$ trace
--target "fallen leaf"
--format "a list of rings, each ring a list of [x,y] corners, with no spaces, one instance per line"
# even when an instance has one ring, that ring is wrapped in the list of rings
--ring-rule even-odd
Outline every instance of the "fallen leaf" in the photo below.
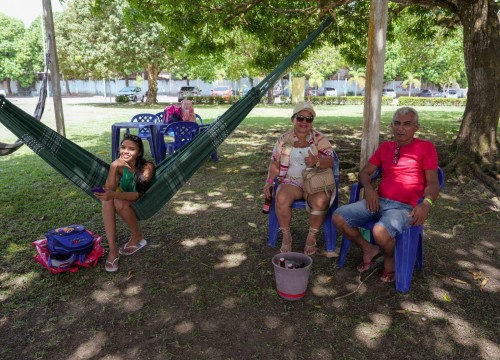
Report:
[[[133,271],[129,271],[127,277],[126,281],[127,280],[128,281],[134,277]]]
[[[444,293],[442,297],[443,297],[443,299],[447,302],[452,302],[451,298],[449,297],[447,293]]]
[[[469,269],[469,274],[470,272],[473,276],[473,279],[476,280],[482,280],[484,278],[482,273],[480,270],[479,272],[475,271],[470,271]]]
[[[462,280],[456,278],[450,277],[448,278],[453,282],[454,282],[462,284],[468,284],[468,283]]]
[[[257,225],[254,223],[248,223],[249,226],[255,228],[257,228]]]
[[[315,308],[322,309],[322,306],[320,305],[314,305]]]
[[[488,278],[484,278],[481,283],[480,286],[481,290],[485,287],[489,280]]]
[[[396,310],[397,313],[405,314],[410,313],[417,313],[417,314],[421,312],[417,310],[410,310],[404,309],[406,310]]]

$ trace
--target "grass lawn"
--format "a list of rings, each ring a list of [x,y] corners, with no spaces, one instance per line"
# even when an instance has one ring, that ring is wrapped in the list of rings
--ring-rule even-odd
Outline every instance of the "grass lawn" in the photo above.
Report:
[[[42,238],[48,229],[80,222],[96,233],[104,235],[99,205],[57,173],[30,150],[25,147],[11,155],[0,157],[0,213],[3,229],[0,235],[0,359],[278,359],[500,359],[498,296],[500,285],[499,241],[500,200],[473,179],[449,177],[426,225],[423,272],[415,272],[410,293],[396,293],[394,286],[380,283],[380,269],[360,276],[355,269],[361,258],[361,251],[352,247],[344,269],[337,269],[336,260],[314,254],[308,292],[302,300],[294,302],[283,300],[276,293],[271,257],[279,250],[267,246],[267,217],[260,212],[263,201],[262,189],[272,148],[277,137],[290,126],[291,107],[259,105],[219,148],[219,163],[208,160],[163,209],[141,224],[149,245],[133,256],[121,258],[119,272],[112,274],[104,272],[104,259],[93,269],[53,275],[34,262],[32,241]],[[124,121],[141,112],[159,112],[165,104],[151,108],[141,105],[129,106],[101,103],[80,104],[64,103],[66,137],[109,162],[111,157],[110,131],[112,123]],[[340,157],[341,178],[340,203],[347,203],[349,187],[355,180],[358,169],[363,110],[361,106],[319,106],[314,126],[328,135]],[[434,141],[441,159],[449,156],[447,147],[457,133],[463,108],[422,107],[420,137]],[[308,227],[304,212],[294,210],[292,230],[294,251],[302,252]],[[388,125],[396,106],[382,108],[381,140],[391,137]],[[195,108],[207,123],[226,111],[227,106]],[[55,129],[54,113],[48,98],[43,122]],[[13,142],[16,138],[0,125],[0,142]],[[118,221],[119,243],[127,242],[128,233],[125,225]],[[35,105],[17,98],[17,104],[31,114]],[[318,247],[324,246],[320,233]]]

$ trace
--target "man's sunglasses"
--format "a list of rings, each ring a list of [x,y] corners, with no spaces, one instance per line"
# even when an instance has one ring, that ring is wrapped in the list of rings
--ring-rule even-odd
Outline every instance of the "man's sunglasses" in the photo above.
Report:
[[[296,115],[295,118],[298,122],[303,122],[304,120],[308,123],[312,123],[314,119],[314,117],[310,116]]]

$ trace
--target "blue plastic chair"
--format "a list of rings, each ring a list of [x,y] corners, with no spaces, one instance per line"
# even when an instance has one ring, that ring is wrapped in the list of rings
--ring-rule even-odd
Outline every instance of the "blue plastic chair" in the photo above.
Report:
[[[203,131],[207,130],[210,125],[211,124],[204,124],[202,119],[200,115],[196,114],[196,119],[198,123],[199,121],[199,133],[201,133]],[[211,157],[212,161],[217,162],[218,162],[218,150],[216,149],[211,153]]]
[[[156,145],[153,140],[150,130],[147,128],[141,128],[138,132],[139,137],[144,140],[148,140],[150,148],[151,155],[155,158]],[[157,114],[143,113],[139,114],[133,116],[130,122],[156,122]],[[131,131],[127,128],[126,133],[128,133]]]
[[[401,234],[396,237],[395,250],[395,282],[396,290],[403,293],[409,291],[415,265],[420,272],[423,266],[423,226],[411,226],[403,231]],[[345,261],[351,244],[350,240],[343,235],[339,258],[337,264],[339,268],[344,267]],[[349,203],[353,203],[359,200],[360,192],[362,188],[361,183],[355,183],[351,189],[350,199]],[[361,227],[370,231],[370,242],[376,245],[372,232],[373,227],[376,223],[370,222]],[[438,168],[438,176],[440,191],[444,184],[444,173],[441,168]],[[372,177],[372,181],[378,178],[381,174],[381,170],[378,168]],[[419,202],[423,201],[422,197]]]
[[[334,201],[328,210],[327,214],[323,223],[323,230],[325,238],[327,257],[334,256],[333,252],[335,251],[336,245],[337,231],[331,220],[333,213],[338,207],[339,170],[339,162],[337,154],[333,152],[334,163],[333,168],[334,177],[336,185]],[[269,215],[268,238],[268,246],[276,247],[279,230],[279,225],[275,208],[275,196],[278,186],[277,178],[274,181],[274,188]],[[300,209],[306,209],[304,200],[297,200],[292,203],[291,208]]]
[[[169,156],[181,148],[188,143],[197,135],[199,130],[199,126],[197,123],[185,121],[180,121],[169,124],[165,129],[165,134],[173,134],[174,140],[173,142],[166,142],[165,144],[167,152]]]
[[[162,112],[158,112],[156,115],[156,118],[154,122],[165,122],[164,119],[165,112],[163,110]]]

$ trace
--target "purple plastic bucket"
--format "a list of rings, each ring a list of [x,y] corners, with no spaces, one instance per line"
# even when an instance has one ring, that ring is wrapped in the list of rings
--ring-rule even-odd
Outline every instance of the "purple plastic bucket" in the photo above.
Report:
[[[302,253],[290,252],[282,253],[275,255],[272,259],[272,263],[274,268],[277,292],[284,299],[293,301],[301,299],[305,294],[307,289],[309,276],[312,263],[312,258]],[[280,258],[284,258],[287,263],[290,262],[298,264],[304,264],[304,267],[290,269],[286,268],[280,267]]]

